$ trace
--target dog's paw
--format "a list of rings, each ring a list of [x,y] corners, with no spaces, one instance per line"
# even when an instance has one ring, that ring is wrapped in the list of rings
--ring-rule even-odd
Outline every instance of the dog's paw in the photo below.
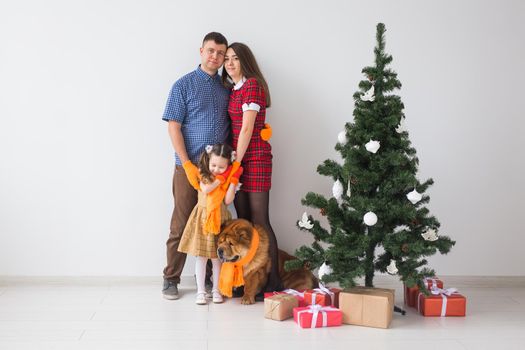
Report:
[[[252,296],[245,295],[242,297],[241,304],[246,305],[250,305],[255,303],[255,298],[256,297]]]

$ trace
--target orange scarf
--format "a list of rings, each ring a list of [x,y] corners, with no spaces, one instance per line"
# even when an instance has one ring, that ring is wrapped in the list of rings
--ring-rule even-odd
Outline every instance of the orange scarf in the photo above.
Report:
[[[248,252],[246,256],[239,260],[235,262],[224,262],[221,267],[219,278],[219,291],[224,295],[228,297],[232,297],[232,287],[238,287],[244,285],[243,272],[243,266],[249,263],[254,257],[259,245],[259,235],[256,229],[253,227],[253,232],[251,244]]]
[[[207,194],[206,203],[206,220],[204,230],[204,232],[208,233],[212,233],[216,235],[220,233],[221,223],[221,206],[225,196],[226,192],[220,185],[215,189]]]

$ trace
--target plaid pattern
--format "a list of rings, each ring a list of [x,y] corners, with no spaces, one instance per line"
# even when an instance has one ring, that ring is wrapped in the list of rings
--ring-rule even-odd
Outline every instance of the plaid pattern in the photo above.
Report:
[[[191,213],[188,220],[178,247],[178,251],[195,256],[214,258],[218,258],[216,250],[217,250],[217,236],[204,230],[206,219],[206,201],[207,195],[198,190],[198,202]],[[221,205],[221,223],[232,219],[231,214],[223,202]]]
[[[269,143],[261,139],[260,133],[264,126],[266,113],[266,100],[264,91],[254,78],[251,78],[246,80],[242,86],[237,90],[232,90],[229,103],[228,110],[232,124],[233,144],[234,149],[236,149],[242,124],[243,114],[243,105],[248,106],[257,104],[260,108],[255,121],[252,137],[242,162],[244,170],[240,180],[242,184],[241,190],[248,192],[268,192],[271,187],[272,159],[271,147]]]
[[[225,142],[229,134],[229,120],[227,112],[229,92],[222,84],[219,73],[212,77],[199,68],[187,74],[176,81],[171,90],[162,119],[166,121],[176,121],[182,125],[181,129],[184,139],[186,149],[189,157],[193,163],[197,163],[200,155],[204,150],[205,146]],[[179,157],[175,154],[176,165],[182,165]]]

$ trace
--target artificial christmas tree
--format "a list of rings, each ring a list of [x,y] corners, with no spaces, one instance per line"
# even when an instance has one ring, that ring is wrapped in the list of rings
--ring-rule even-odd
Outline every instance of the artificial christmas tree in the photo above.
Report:
[[[302,201],[304,205],[319,209],[328,220],[330,230],[323,228],[319,222],[305,213],[298,225],[301,230],[310,232],[315,240],[311,246],[302,246],[295,253],[300,260],[287,262],[287,268],[293,269],[305,264],[317,269],[324,263],[330,266],[330,274],[323,274],[323,282],[339,282],[342,287],[356,286],[356,279],[364,276],[366,287],[372,287],[375,271],[397,274],[408,287],[418,285],[421,290],[427,292],[422,278],[436,275],[428,266],[425,257],[439,252],[445,255],[455,243],[448,237],[437,234],[440,224],[425,206],[430,200],[424,193],[433,182],[432,178],[421,183],[417,178],[418,160],[415,149],[411,145],[407,131],[402,131],[401,124],[404,117],[403,104],[400,97],[390,93],[401,86],[396,73],[387,67],[392,61],[392,56],[385,53],[385,26],[380,22],[377,26],[377,46],[375,50],[375,66],[365,67],[362,71],[367,78],[359,83],[360,90],[353,95],[354,101],[353,122],[346,123],[344,134],[340,132],[335,149],[341,153],[343,164],[328,159],[316,169],[319,174],[332,177],[334,181],[333,197],[327,199],[322,195],[309,192]]]

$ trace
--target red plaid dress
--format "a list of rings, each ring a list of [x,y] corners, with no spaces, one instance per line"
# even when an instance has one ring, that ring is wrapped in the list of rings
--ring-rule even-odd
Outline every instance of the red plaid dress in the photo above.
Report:
[[[266,99],[264,90],[258,83],[255,78],[248,78],[238,90],[233,89],[230,96],[228,111],[232,122],[233,144],[233,148],[236,150],[243,119],[243,105],[246,109],[251,104],[256,104],[261,108],[257,114],[251,139],[242,161],[244,172],[240,179],[242,185],[241,190],[248,192],[268,192],[271,187],[272,161],[271,145],[266,141],[262,140],[260,133],[263,128],[265,123],[266,107]]]

